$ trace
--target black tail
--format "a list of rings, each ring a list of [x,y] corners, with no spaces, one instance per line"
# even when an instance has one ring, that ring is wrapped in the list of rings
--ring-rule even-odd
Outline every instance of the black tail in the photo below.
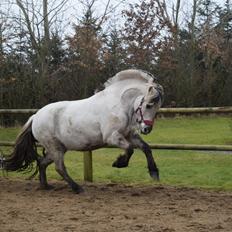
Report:
[[[36,141],[32,133],[32,120],[29,120],[27,124],[24,127],[22,131],[17,138],[16,141],[14,149],[10,156],[5,158],[4,165],[4,169],[8,171],[18,171],[31,172],[33,169],[33,161],[37,161],[36,169],[33,175],[31,176],[34,176],[38,171],[38,160],[39,156],[37,153],[36,145]]]

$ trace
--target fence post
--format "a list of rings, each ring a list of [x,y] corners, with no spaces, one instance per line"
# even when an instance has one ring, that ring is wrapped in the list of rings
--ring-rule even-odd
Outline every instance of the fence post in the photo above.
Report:
[[[87,181],[92,182],[93,180],[93,175],[92,160],[92,151],[85,151],[84,153],[83,151],[84,167],[84,180]]]

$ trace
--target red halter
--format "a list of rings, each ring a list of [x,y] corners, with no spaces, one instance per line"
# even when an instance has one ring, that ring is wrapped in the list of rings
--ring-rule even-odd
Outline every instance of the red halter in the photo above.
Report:
[[[153,126],[154,122],[154,121],[149,120],[145,120],[143,114],[142,109],[142,105],[144,101],[144,99],[143,97],[138,107],[135,111],[136,115],[139,111],[140,120],[137,119],[136,121],[139,123],[143,122],[145,125],[149,126]]]

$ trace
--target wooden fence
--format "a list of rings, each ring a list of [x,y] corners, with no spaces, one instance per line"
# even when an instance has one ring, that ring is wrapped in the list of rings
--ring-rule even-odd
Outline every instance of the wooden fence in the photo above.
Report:
[[[158,112],[158,114],[168,115],[171,114],[211,114],[211,113],[215,114],[226,113],[224,114],[232,113],[232,108],[231,106],[228,106],[224,107],[202,107],[184,108],[160,108]],[[33,114],[37,112],[39,110],[37,109],[0,109],[0,114]]]
[[[217,114],[231,114],[232,112],[232,107],[202,107],[200,108],[161,108],[158,113],[164,115],[187,114],[212,114],[210,113]],[[158,149],[181,150],[195,150],[216,151],[227,151],[232,152],[232,145],[207,145],[187,144],[150,144],[151,149]],[[92,182],[93,178],[92,157],[92,151],[87,151],[83,153],[84,167],[84,180]],[[38,111],[36,110],[38,109],[0,109],[0,114],[32,114]],[[14,146],[14,142],[4,141],[0,141],[0,146]],[[109,146],[108,148],[114,148],[113,146]]]

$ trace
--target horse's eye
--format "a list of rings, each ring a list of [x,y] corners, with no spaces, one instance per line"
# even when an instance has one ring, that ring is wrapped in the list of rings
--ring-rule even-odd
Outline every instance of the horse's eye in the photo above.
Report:
[[[158,95],[157,98],[156,96],[153,100],[152,98],[152,102],[157,103],[159,102],[160,98]]]
[[[151,109],[153,105],[149,104],[147,104],[146,107],[147,109]]]

